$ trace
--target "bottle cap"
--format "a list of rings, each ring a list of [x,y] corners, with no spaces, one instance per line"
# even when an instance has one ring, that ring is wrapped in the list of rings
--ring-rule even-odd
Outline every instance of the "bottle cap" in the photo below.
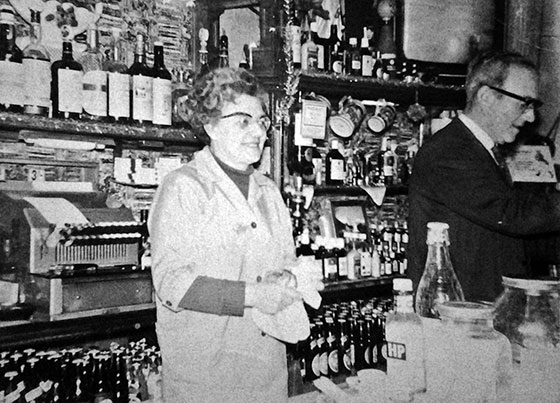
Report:
[[[427,239],[427,244],[442,243],[449,245],[449,237],[448,232],[449,226],[447,223],[439,222],[429,222],[427,225],[428,230]]]
[[[393,290],[407,292],[411,292],[413,289],[412,280],[407,278],[397,278],[393,279]]]
[[[351,37],[349,40],[349,44],[353,46],[356,46],[357,44],[357,38],[355,37]]]

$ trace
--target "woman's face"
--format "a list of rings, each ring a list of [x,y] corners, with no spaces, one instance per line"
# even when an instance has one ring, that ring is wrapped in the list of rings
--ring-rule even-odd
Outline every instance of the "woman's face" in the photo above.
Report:
[[[260,159],[266,138],[267,131],[270,125],[270,120],[263,110],[260,99],[256,97],[242,94],[233,102],[225,103],[222,109],[222,117],[210,123],[205,126],[206,131],[211,140],[210,146],[215,156],[231,167],[241,170],[245,170]]]

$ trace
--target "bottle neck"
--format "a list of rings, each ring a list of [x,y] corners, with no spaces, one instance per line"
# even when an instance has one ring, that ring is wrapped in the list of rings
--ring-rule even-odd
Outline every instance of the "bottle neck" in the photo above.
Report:
[[[164,56],[163,49],[157,46],[154,50],[154,68],[162,69],[165,68],[164,61]]]
[[[395,312],[401,314],[414,313],[413,302],[413,296],[412,292],[408,291],[394,291],[394,304],[395,304],[394,308]]]
[[[448,247],[447,243],[441,242],[436,242],[428,244],[428,249],[427,262],[434,263],[438,271],[448,267],[451,263]]]
[[[73,60],[73,50],[72,43],[67,41],[63,43],[62,58],[65,60]]]
[[[30,42],[34,44],[37,44],[41,42],[41,34],[42,36],[40,23],[36,22],[35,22],[31,25],[30,36]]]

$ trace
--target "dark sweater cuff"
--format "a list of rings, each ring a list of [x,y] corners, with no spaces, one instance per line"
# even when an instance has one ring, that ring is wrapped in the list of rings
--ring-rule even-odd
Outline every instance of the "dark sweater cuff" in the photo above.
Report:
[[[219,279],[204,276],[200,276],[196,278],[179,304],[179,307],[190,310],[226,316],[243,316],[245,299],[245,282]]]

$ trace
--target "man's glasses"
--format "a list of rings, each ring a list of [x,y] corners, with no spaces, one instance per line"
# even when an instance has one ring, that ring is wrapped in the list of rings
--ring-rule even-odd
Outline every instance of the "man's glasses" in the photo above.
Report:
[[[486,85],[491,89],[499,93],[509,97],[517,100],[523,102],[525,110],[532,108],[538,108],[542,106],[543,102],[538,99],[530,97],[525,97],[505,90],[500,88],[489,85]]]
[[[264,115],[258,118],[256,118],[249,114],[244,112],[235,112],[230,114],[222,116],[220,119],[224,119],[234,117],[240,117],[237,120],[237,124],[241,130],[246,130],[253,124],[256,124],[267,133],[271,126],[271,120],[268,116]]]

